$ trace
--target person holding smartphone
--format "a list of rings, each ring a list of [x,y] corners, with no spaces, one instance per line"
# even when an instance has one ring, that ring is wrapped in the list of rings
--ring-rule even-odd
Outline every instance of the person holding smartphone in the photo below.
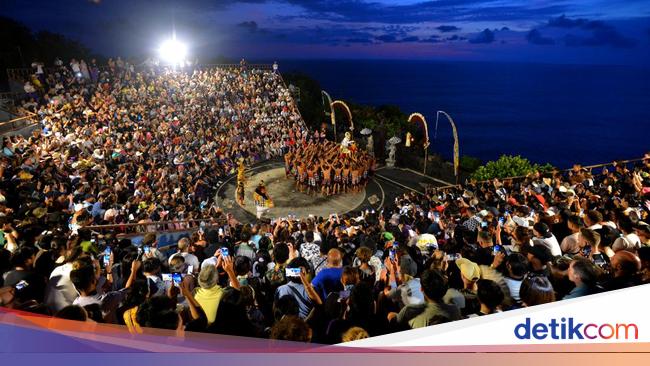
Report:
[[[79,293],[79,297],[73,302],[73,305],[85,306],[95,304],[99,304],[104,321],[111,323],[117,323],[117,310],[120,304],[124,299],[128,290],[134,282],[142,264],[140,260],[134,260],[131,264],[131,269],[130,274],[123,288],[117,291],[104,292],[100,294],[97,290],[98,281],[97,272],[99,267],[97,261],[93,263],[87,263],[76,269],[70,271],[70,279]]]
[[[299,317],[306,319],[313,308],[317,304],[322,304],[322,300],[312,284],[308,280],[309,274],[308,269],[310,264],[303,258],[299,257],[292,260],[285,269],[285,275],[288,282],[284,285],[280,286],[276,289],[274,298],[277,300],[285,296],[293,297],[297,302],[299,310]]]

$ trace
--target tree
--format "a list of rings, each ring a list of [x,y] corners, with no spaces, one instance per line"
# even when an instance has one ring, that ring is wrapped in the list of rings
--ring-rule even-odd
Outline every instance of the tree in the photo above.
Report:
[[[497,161],[490,161],[476,170],[470,178],[480,181],[488,180],[496,178],[503,178],[523,176],[536,172],[547,172],[552,170],[553,168],[550,164],[540,165],[531,163],[530,161],[520,156],[516,156],[502,155]]]

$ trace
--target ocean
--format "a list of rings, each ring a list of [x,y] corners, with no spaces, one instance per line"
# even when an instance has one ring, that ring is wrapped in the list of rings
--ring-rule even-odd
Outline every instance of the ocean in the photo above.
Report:
[[[567,168],[576,163],[586,165],[640,157],[650,150],[650,68],[615,66],[461,62],[337,60],[289,60],[279,62],[281,72],[300,71],[318,80],[322,87],[335,99],[370,105],[394,104],[400,107],[404,113],[420,112],[427,118],[433,150],[451,159],[453,142],[449,125],[442,117],[434,140],[436,111],[443,110],[450,114],[457,124],[461,154],[477,157],[484,161],[496,159],[503,154],[520,155],[538,163],[550,163],[561,168]]]

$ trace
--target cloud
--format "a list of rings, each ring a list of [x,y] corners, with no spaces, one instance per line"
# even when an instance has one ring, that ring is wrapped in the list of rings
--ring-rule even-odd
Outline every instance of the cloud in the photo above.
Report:
[[[465,37],[460,36],[456,35],[454,35],[445,39],[448,41],[463,41],[468,39]]]
[[[495,35],[494,31],[491,30],[486,28],[482,32],[478,33],[474,38],[469,39],[469,43],[476,44],[489,44],[494,42],[495,40]]]
[[[418,36],[410,36],[402,39],[401,42],[418,42],[420,40]]]
[[[555,44],[555,42],[552,38],[544,37],[538,29],[532,29],[527,33],[526,38],[529,43],[537,45],[550,45]]]
[[[441,25],[435,28],[437,29],[437,30],[444,33],[451,32],[459,31],[461,28],[451,25]]]
[[[259,28],[257,22],[253,21],[247,21],[237,24],[238,27],[248,30],[250,33],[254,33],[259,30]]]
[[[590,33],[589,35],[585,35],[567,34],[564,38],[564,45],[571,47],[599,47],[608,46],[616,48],[635,48],[638,42],[635,39],[624,36],[614,27],[602,21],[596,20],[591,20],[582,18],[572,19],[562,15],[555,18],[551,18],[548,22],[548,27],[571,29],[575,29]]]
[[[382,42],[387,43],[395,43],[398,41],[396,36],[392,34],[383,34],[385,35],[376,36],[375,39]]]
[[[422,39],[418,42],[425,43],[438,43],[442,42],[439,36],[435,35],[432,35],[427,38],[423,39]]]
[[[584,37],[571,34],[565,36],[564,40],[566,46],[573,47],[591,47],[608,46],[616,48],[634,48],[638,44],[637,40],[623,36],[617,30],[612,27],[594,30],[590,36]]]
[[[565,28],[569,29],[574,28],[580,28],[586,30],[590,30],[601,29],[610,27],[601,21],[588,20],[583,18],[573,19],[566,17],[566,15],[562,15],[555,18],[551,18],[548,22],[548,27]]]
[[[360,37],[356,38],[350,38],[345,40],[345,43],[349,43],[366,44],[370,44],[374,43],[372,39]]]
[[[517,2],[486,2],[482,0],[453,0],[421,1],[404,4],[390,4],[378,2],[374,0],[286,0],[289,4],[300,7],[305,10],[300,17],[337,21],[398,24],[415,24],[434,20],[443,22],[454,21],[493,21],[516,20],[533,20],[550,17],[571,9],[563,1],[555,1],[546,6]]]

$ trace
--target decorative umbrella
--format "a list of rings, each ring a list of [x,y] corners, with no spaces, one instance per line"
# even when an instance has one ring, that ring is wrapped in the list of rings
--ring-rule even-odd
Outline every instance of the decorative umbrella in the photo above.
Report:
[[[392,138],[388,140],[389,143],[393,145],[399,144],[402,141],[401,138],[397,137],[398,136],[393,136]]]
[[[372,130],[368,128],[365,128],[360,131],[361,135],[368,135],[372,134]]]

